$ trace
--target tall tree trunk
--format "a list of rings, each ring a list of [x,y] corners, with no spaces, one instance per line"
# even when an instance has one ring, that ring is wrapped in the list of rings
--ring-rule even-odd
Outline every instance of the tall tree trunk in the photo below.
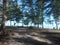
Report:
[[[2,21],[2,25],[1,23],[2,27],[3,34],[5,34],[5,26],[6,14],[6,0],[3,0],[3,12]]]
[[[39,29],[39,25],[38,23],[38,27]]]
[[[42,25],[42,30],[43,28],[43,23]]]
[[[11,26],[11,19],[10,21],[10,28]]]
[[[55,19],[56,29],[58,29],[57,19],[56,21]]]
[[[42,23],[42,30],[43,28],[43,21]]]
[[[32,26],[32,21],[31,23],[31,28]]]
[[[24,25],[22,21],[22,23],[22,28]]]

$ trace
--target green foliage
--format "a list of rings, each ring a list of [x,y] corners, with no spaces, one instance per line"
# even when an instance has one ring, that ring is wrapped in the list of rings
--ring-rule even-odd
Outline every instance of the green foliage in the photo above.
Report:
[[[52,3],[52,9],[53,7],[52,11],[53,9],[54,18],[58,20],[58,18],[60,15],[60,0],[56,1],[58,0],[54,0]],[[58,5],[57,6],[57,4],[58,4]]]
[[[43,24],[43,13],[42,15],[43,9],[42,11],[43,7],[43,0],[38,1],[34,2],[37,4],[33,4],[33,2],[33,0],[28,0],[28,4],[29,4],[28,6],[26,2],[26,5],[30,8],[29,12],[24,12],[23,14],[24,9],[25,5],[25,0],[21,0],[22,2],[22,9],[23,11],[21,11],[21,9],[18,5],[17,0],[15,1],[17,2],[12,2],[12,0],[7,0],[7,20],[16,20],[14,21],[19,22],[21,19],[22,21],[25,25],[28,25],[30,21],[31,22],[35,24]],[[33,5],[35,5],[36,6],[34,10],[34,8]],[[25,18],[26,16],[26,20]],[[36,11],[35,12],[35,10],[36,10]],[[25,16],[24,17],[24,15],[25,15]]]
[[[7,12],[7,18],[8,16],[7,20],[16,20],[14,21],[19,22],[22,17],[23,17],[22,12],[21,13],[19,6],[18,8],[18,3],[15,4],[15,3],[9,1],[8,3]],[[10,2],[10,3],[9,4],[9,2]]]
[[[35,4],[32,3],[34,2],[32,0],[28,0],[29,4],[28,2],[29,5],[27,6],[31,8],[30,9],[29,12],[24,12],[26,19],[23,19],[23,23],[26,25],[28,25],[29,22],[36,24],[43,24],[43,19],[44,21],[43,14],[43,1],[41,0],[40,2],[40,0],[35,2]],[[35,5],[36,6],[34,10],[33,4],[34,6]]]

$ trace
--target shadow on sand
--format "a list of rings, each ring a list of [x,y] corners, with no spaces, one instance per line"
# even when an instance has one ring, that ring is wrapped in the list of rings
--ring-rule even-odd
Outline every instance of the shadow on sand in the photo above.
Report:
[[[50,44],[42,42],[37,41],[30,38],[14,38],[15,41],[20,42],[27,44],[28,42],[28,45],[30,44],[33,45],[52,45],[54,44]]]
[[[47,32],[43,33],[45,32],[41,33],[46,35],[45,39],[46,38],[52,42],[56,45],[60,45],[60,35],[59,37],[60,33],[53,33],[49,32],[51,33]]]

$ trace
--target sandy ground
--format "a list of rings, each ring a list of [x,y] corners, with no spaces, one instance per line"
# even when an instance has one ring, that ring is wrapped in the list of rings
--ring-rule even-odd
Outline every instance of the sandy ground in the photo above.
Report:
[[[60,33],[40,33],[33,31],[29,30],[29,31],[20,30],[16,30],[12,32],[11,32],[9,37],[5,38],[7,39],[3,39],[0,41],[0,45],[59,45],[60,43],[60,35],[59,37]]]

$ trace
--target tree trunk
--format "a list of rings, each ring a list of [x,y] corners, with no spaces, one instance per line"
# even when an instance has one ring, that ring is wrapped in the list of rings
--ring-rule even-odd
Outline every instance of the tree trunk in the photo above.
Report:
[[[23,26],[23,21],[22,23],[22,28]]]
[[[43,21],[42,23],[42,30],[43,28]]]
[[[5,34],[5,26],[6,14],[6,0],[3,0],[3,12],[2,21],[2,25],[1,23],[2,27],[3,34]]]
[[[38,29],[39,31],[39,23],[37,27]]]
[[[56,27],[57,30],[58,28],[57,20],[55,21]]]

